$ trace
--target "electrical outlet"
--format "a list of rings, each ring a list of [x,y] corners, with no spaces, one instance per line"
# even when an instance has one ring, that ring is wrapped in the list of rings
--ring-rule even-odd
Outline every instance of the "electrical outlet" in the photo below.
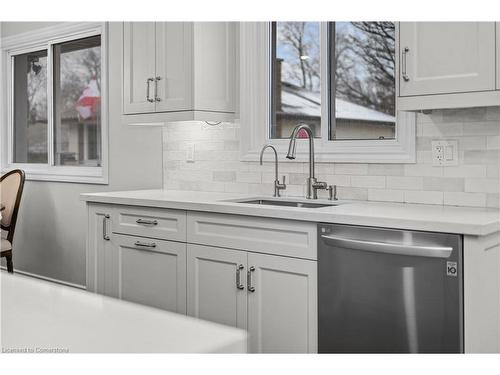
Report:
[[[432,152],[432,157],[433,165],[440,166],[458,165],[458,142],[455,140],[437,140],[431,142]]]
[[[191,143],[187,145],[186,154],[186,161],[189,162],[194,163],[195,159],[195,144],[193,143]]]

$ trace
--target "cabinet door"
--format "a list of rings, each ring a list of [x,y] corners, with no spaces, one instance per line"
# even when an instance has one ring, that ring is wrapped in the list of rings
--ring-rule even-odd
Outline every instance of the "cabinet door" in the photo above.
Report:
[[[128,114],[154,112],[155,108],[154,94],[155,60],[155,22],[125,22],[123,26],[123,110],[124,114]]]
[[[114,208],[107,205],[97,204],[88,204],[87,220],[86,257],[86,289],[89,291],[104,294],[105,290],[105,278],[104,265],[105,255],[111,253],[114,245],[111,239],[111,224]]]
[[[247,323],[247,297],[245,285],[245,281],[247,258],[247,252],[230,250],[212,247],[188,244],[187,255],[187,309],[188,315],[207,320],[239,328],[246,329]],[[241,275],[238,280],[237,274]]]
[[[192,23],[186,22],[158,22],[156,25],[156,63],[155,90],[156,112],[174,111],[187,110],[192,109],[192,81],[193,27]]]
[[[400,61],[400,95],[405,96],[495,90],[495,26],[493,22],[401,22],[400,27],[400,41],[399,45]]]
[[[496,71],[496,76],[497,80],[496,87],[497,90],[500,90],[500,22],[496,22],[496,64],[497,62]]]
[[[230,112],[235,112],[236,82],[236,67],[237,63],[236,56],[237,49],[236,42],[239,38],[237,37],[238,29],[237,23],[233,22],[195,22],[194,27],[195,43],[194,54],[195,68],[194,66],[195,84],[195,109],[203,111]]]
[[[106,255],[104,261],[105,283],[104,294],[126,300],[179,313],[186,313],[186,244],[182,243],[122,235],[112,234],[111,241],[113,245]]]
[[[251,277],[251,287],[256,288],[248,290],[248,329],[250,337],[250,351],[256,353],[317,353],[317,262],[284,257],[249,253],[248,258],[248,264]]]

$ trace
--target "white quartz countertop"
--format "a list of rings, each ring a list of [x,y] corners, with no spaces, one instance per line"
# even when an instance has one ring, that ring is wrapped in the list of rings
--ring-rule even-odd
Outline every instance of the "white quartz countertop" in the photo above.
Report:
[[[230,353],[239,353],[246,352],[247,333],[242,330],[201,320],[186,316],[140,305],[29,277],[0,272],[1,294],[1,344],[3,352],[50,352],[50,350],[62,352],[151,353],[211,353],[215,352]]]
[[[244,215],[307,221],[382,227],[475,235],[485,235],[500,231],[500,210],[496,209],[450,206],[360,201],[338,201],[339,205],[319,208],[304,208],[247,204],[238,203],[233,200],[252,199],[275,199],[271,197],[253,196],[240,194],[165,190],[144,190],[81,194],[81,200],[92,202],[143,206]],[[291,200],[304,200],[296,197],[277,198]],[[329,201],[318,200],[314,202],[332,203]]]

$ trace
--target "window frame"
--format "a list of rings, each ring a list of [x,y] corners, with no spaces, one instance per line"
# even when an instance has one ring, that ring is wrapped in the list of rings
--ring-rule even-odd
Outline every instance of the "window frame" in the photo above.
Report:
[[[6,64],[2,71],[2,75],[6,79],[0,84],[6,97],[1,99],[0,106],[7,109],[1,119],[6,126],[2,126],[2,172],[17,168],[23,169],[28,180],[67,182],[98,184],[108,184],[108,83],[107,34],[107,23],[97,23],[83,22],[81,23],[64,23],[32,32],[28,32],[10,37],[2,38],[1,61]],[[77,166],[57,166],[54,162],[54,137],[55,125],[54,121],[53,56],[53,45],[83,38],[101,35],[101,167]],[[47,50],[47,141],[48,163],[17,163],[13,162],[14,140],[14,81],[14,56],[40,50]]]
[[[258,160],[261,147],[265,144],[273,144],[280,155],[285,155],[288,148],[288,139],[270,139],[272,112],[272,58],[271,22],[250,22],[241,24],[240,35],[240,87],[241,161],[254,161]],[[396,134],[395,139],[375,140],[329,140],[329,120],[330,110],[329,93],[332,84],[331,63],[328,52],[329,34],[328,22],[320,22],[321,96],[321,139],[314,139],[316,161],[321,162],[396,163],[416,163],[416,113],[397,111]],[[308,161],[308,142],[297,142],[297,157],[295,161],[304,162]],[[396,84],[395,91],[397,109],[397,94],[399,86],[399,57],[397,52],[399,43],[399,24],[396,23],[396,65],[395,70]]]

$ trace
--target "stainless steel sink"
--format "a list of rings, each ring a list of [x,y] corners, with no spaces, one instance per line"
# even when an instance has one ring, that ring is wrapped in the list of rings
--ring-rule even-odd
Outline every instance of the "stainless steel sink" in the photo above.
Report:
[[[244,200],[235,202],[235,203],[252,204],[260,205],[283,206],[289,207],[312,208],[319,208],[324,207],[335,206],[339,203],[322,203],[310,202],[290,201],[282,200],[260,199],[252,199],[250,200]]]

